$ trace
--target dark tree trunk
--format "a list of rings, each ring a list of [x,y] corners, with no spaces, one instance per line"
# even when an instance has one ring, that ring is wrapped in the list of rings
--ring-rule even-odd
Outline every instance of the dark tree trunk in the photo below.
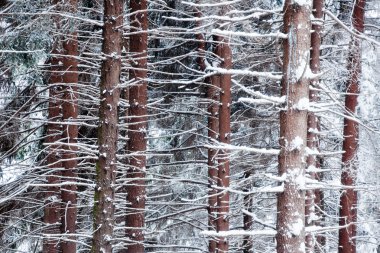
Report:
[[[126,251],[128,253],[144,253],[144,238],[146,189],[145,186],[146,155],[145,153],[147,145],[146,137],[147,125],[147,48],[148,40],[147,31],[148,25],[147,0],[131,0],[129,5],[131,13],[130,22],[131,27],[130,32],[131,32],[129,44],[130,45],[129,52],[131,56],[131,68],[129,72],[129,78],[134,81],[129,89],[129,117],[128,134],[129,138],[128,142],[128,146],[131,156],[129,159],[129,168],[127,173],[128,183],[126,188],[127,192],[126,237],[131,241]]]
[[[320,72],[320,49],[322,32],[323,6],[323,0],[313,0],[313,9],[312,13],[315,18],[321,20],[312,24],[312,30],[314,31],[311,35],[310,66],[312,73],[317,74]],[[305,215],[305,226],[320,225],[320,222],[314,218],[318,217],[322,214],[317,212],[321,207],[321,190],[317,189],[315,190],[309,190],[306,192]],[[319,119],[314,112],[310,111],[308,113],[308,118],[307,147],[311,150],[319,151],[319,134],[320,126]],[[313,170],[320,169],[319,158],[315,155],[309,155],[307,158],[307,168]],[[317,252],[316,242],[311,234],[307,234],[305,243],[307,252],[314,252],[314,247]],[[319,95],[317,90],[310,90],[309,95],[309,101],[315,103],[319,101]],[[316,180],[320,178],[319,173],[314,172],[310,172],[310,178]],[[314,79],[311,84],[315,87],[318,87],[319,79]],[[317,241],[321,239],[317,236]]]
[[[123,23],[123,0],[104,0],[104,17],[102,53],[104,58],[101,68],[100,93],[100,102],[98,136],[99,156],[96,168],[96,180],[94,214],[94,232],[92,246],[92,252],[97,253],[111,253],[114,224],[114,214],[115,210],[114,201],[115,200],[114,187],[117,167],[116,166],[117,162],[116,155],[117,151],[118,129],[118,104],[120,97],[120,91],[118,86],[120,82],[121,66],[122,27]]]
[[[206,78],[205,81],[207,88],[206,96],[209,101],[207,110],[208,112],[208,137],[210,145],[214,145],[218,139],[219,125],[219,99],[220,101],[219,92],[220,80],[219,75],[215,75],[210,78]],[[217,185],[218,173],[217,150],[209,147],[208,152],[208,178],[209,188],[208,192],[209,196],[208,201],[208,225],[210,231],[216,231],[216,215],[217,211],[215,207],[217,206],[217,191],[214,187]],[[206,47],[204,35],[201,33],[197,33],[196,37],[198,44],[198,55],[197,62],[200,70],[204,72],[206,68],[205,61],[205,53]],[[212,238],[209,239],[209,253],[216,253],[216,241]],[[195,10],[195,16],[201,19],[202,15],[201,12],[197,7]],[[201,23],[199,20],[196,24],[197,27],[201,27]]]
[[[306,3],[301,5],[290,0],[286,0],[284,7],[284,30],[289,36],[284,42],[283,77],[281,85],[282,89],[281,94],[287,97],[286,105],[286,109],[280,112],[280,138],[279,143],[281,147],[279,158],[279,175],[285,177],[284,187],[284,191],[278,195],[277,234],[277,253],[284,253],[291,252],[296,253],[305,252],[305,192],[304,187],[306,162],[304,158],[306,154],[305,149],[307,138],[307,107],[304,106],[307,102],[309,98],[309,79],[304,75],[309,63],[310,37],[311,24],[310,20],[311,10],[311,5]]]
[[[46,162],[48,171],[47,176],[47,182],[51,185],[60,183],[61,172],[58,170],[62,167],[60,149],[59,151],[60,145],[54,144],[61,139],[62,133],[62,127],[59,123],[62,121],[61,108],[61,101],[62,67],[60,65],[61,57],[56,56],[60,53],[58,49],[59,44],[57,39],[54,43],[52,51],[53,56],[48,61],[50,76],[48,81],[49,89],[48,116],[48,120],[47,131],[45,140],[48,145],[47,150]],[[60,223],[61,219],[60,208],[61,210],[60,199],[61,199],[59,186],[48,186],[45,196],[44,221],[48,227],[45,231],[46,234],[52,234],[52,237],[43,238],[43,253],[56,253],[60,252],[60,244],[57,236],[60,232]],[[55,24],[59,27],[59,19],[54,17]],[[51,3],[56,5],[56,0]]]
[[[78,45],[77,32],[66,34],[66,37],[63,43],[64,57],[62,57],[63,69],[62,81],[63,85],[62,110],[63,122],[63,130],[62,134],[63,142],[69,145],[63,145],[62,164],[64,169],[62,173],[62,180],[66,182],[71,182],[75,183],[77,180],[77,146],[78,128],[75,122],[78,116],[78,96],[77,92],[78,76]],[[61,232],[67,236],[66,240],[62,240],[62,253],[72,253],[76,252],[76,237],[69,234],[76,234],[77,210],[77,188],[75,184],[70,185],[66,185],[61,188],[61,194],[63,205],[62,225]],[[75,13],[77,9],[78,4],[77,0],[70,0],[66,9],[70,12]]]
[[[231,105],[231,74],[220,74],[220,96],[219,119],[219,142],[225,144],[229,144],[231,139],[230,105]],[[223,192],[221,191],[218,196],[217,201],[217,219],[216,223],[218,232],[227,231],[229,230],[229,191]],[[230,175],[229,152],[223,149],[219,150],[218,161],[218,186],[224,188],[230,187]],[[221,68],[226,69],[231,69],[232,65],[232,53],[230,48],[228,39],[217,36],[215,40],[218,44],[216,50],[216,54],[222,59]],[[219,237],[217,244],[217,253],[227,253],[229,246],[227,238]]]
[[[245,236],[243,240],[243,253],[253,253],[253,244],[252,239],[254,239],[250,236]],[[244,213],[243,216],[243,228],[245,231],[249,231],[252,229],[253,221],[252,216],[248,214]],[[250,194],[246,194],[244,197],[244,209],[250,212],[252,212],[253,199],[251,198],[254,197]],[[251,176],[251,172],[248,171],[244,173],[244,178],[247,179]],[[250,185],[246,185],[248,186],[245,186],[244,192],[249,192],[250,190]]]
[[[48,171],[47,180],[48,184],[57,184],[60,182],[59,178],[61,173],[58,171],[61,167],[59,145],[53,144],[61,139],[62,129],[61,125],[58,123],[62,120],[61,113],[60,85],[62,81],[59,64],[60,59],[56,57],[52,57],[49,61],[50,69],[51,72],[49,80],[49,92],[48,115],[48,121],[46,143],[48,143],[48,153],[46,159]],[[59,186],[48,186],[45,198],[44,221],[48,227],[45,232],[47,234],[59,234],[60,230],[60,207],[61,209],[60,200],[60,190]],[[43,242],[43,253],[55,253],[59,252],[59,246],[58,239],[52,239],[46,238]],[[53,49],[51,54],[58,54],[57,50]]]
[[[339,253],[356,253],[356,242],[355,238],[356,234],[357,208],[357,191],[351,188],[342,190],[340,200],[340,219],[339,223],[342,227],[339,231]],[[359,130],[359,126],[357,122],[345,117],[344,122],[343,137],[344,135],[343,148],[345,152],[342,157],[342,170],[341,181],[342,185],[351,187],[355,185],[358,164],[357,157]],[[350,113],[355,114],[358,103],[359,87],[359,81],[361,73],[361,40],[353,36],[350,46],[348,62],[348,68],[350,75],[346,86],[345,109]],[[354,4],[354,9],[352,13],[352,24],[356,32],[364,33],[364,16],[365,0],[357,0]]]

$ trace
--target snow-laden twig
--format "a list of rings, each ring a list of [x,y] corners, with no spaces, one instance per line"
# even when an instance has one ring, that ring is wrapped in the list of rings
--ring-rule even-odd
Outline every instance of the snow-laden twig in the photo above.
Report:
[[[280,80],[282,79],[282,75],[277,75],[270,72],[260,72],[247,70],[237,69],[227,69],[211,66],[209,66],[205,69],[207,70],[216,72],[220,74],[226,74],[237,75],[250,76],[261,77],[270,79],[275,80]]]
[[[364,35],[363,33],[359,33],[356,31],[354,31],[348,27],[332,13],[328,10],[324,9],[324,12],[330,17],[338,24],[344,29],[352,35],[357,38],[364,39],[362,40],[367,40],[367,41],[372,43],[378,46],[380,46],[380,42],[377,41]]]
[[[213,29],[211,32],[214,34],[226,36],[232,36],[230,37],[238,36],[250,38],[280,38],[285,39],[289,36],[288,35],[280,32],[263,34],[252,32],[238,32],[223,30],[217,29]]]
[[[243,146],[236,146],[228,144],[221,144],[217,145],[205,145],[206,148],[215,149],[219,149],[237,151],[244,151],[259,154],[274,155],[278,155],[280,151],[279,149],[271,149],[259,148],[255,148]]]

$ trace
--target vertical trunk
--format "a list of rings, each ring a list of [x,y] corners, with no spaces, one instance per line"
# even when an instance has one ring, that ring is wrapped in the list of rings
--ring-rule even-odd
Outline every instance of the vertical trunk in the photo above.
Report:
[[[217,150],[210,148],[208,150],[208,170],[209,190],[208,207],[209,221],[208,219],[209,230],[216,231],[217,197],[217,191],[214,186],[216,186],[218,181],[218,171]],[[218,138],[219,126],[219,85],[220,79],[218,75],[215,75],[210,78],[211,82],[207,90],[207,97],[210,101],[208,108],[208,137],[211,144],[215,144],[215,142]],[[216,253],[216,243],[217,243],[214,239],[210,238],[209,245],[209,253]]]
[[[77,150],[76,145],[78,134],[78,128],[76,124],[72,122],[78,118],[78,96],[77,92],[78,76],[78,46],[77,33],[74,32],[67,35],[63,43],[64,57],[62,57],[63,69],[62,81],[63,85],[62,110],[63,122],[64,122],[62,135],[63,141],[66,145],[63,146],[64,151],[62,155],[62,164],[64,169],[62,173],[62,180],[69,182],[75,182],[77,175],[76,169],[77,165]],[[61,233],[67,235],[67,240],[62,240],[62,253],[72,253],[76,252],[75,236],[69,236],[76,233],[77,209],[77,198],[76,194],[77,188],[75,184],[70,185],[66,185],[61,188],[61,194],[64,212],[62,218],[62,224]],[[66,9],[70,12],[75,13],[78,5],[77,0],[70,0]]]
[[[229,144],[231,136],[230,114],[231,96],[231,74],[220,74],[220,97],[219,120],[219,141],[224,144]],[[229,191],[225,192],[221,192],[218,196],[217,201],[217,231],[220,232],[229,230]],[[220,150],[218,158],[218,186],[224,188],[229,187],[230,181],[230,173],[229,154],[227,150]],[[228,39],[222,37],[216,36],[216,40],[218,43],[216,50],[216,54],[222,59],[221,68],[228,69],[232,68],[232,53],[230,48]],[[217,252],[222,253],[228,253],[228,243],[227,238],[219,237],[217,244]]]
[[[94,214],[94,232],[92,246],[92,252],[97,253],[111,253],[114,223],[114,194],[114,186],[117,167],[116,168],[117,161],[116,157],[118,133],[118,104],[120,96],[120,91],[118,86],[120,81],[121,65],[121,55],[123,15],[123,0],[104,0],[104,17],[102,53],[104,57],[101,68],[100,93],[99,123],[98,132],[99,157],[96,167],[96,180]]]
[[[48,143],[47,166],[49,170],[47,178],[48,184],[55,184],[59,183],[60,172],[58,171],[61,167],[60,156],[57,150],[59,146],[53,144],[58,141],[59,141],[61,137],[62,129],[59,123],[61,120],[61,108],[60,110],[61,101],[59,96],[60,92],[60,85],[62,82],[59,64],[60,59],[54,56],[49,60],[50,70],[51,72],[49,80],[49,92],[48,115],[48,121],[46,142]],[[48,227],[45,232],[47,234],[59,234],[60,214],[59,209],[60,211],[60,190],[58,186],[49,186],[45,196],[46,202],[44,212],[44,221]],[[49,237],[43,240],[43,253],[59,253],[59,246],[58,239],[51,239]],[[58,52],[56,43],[51,54],[57,54]]]
[[[125,252],[132,253],[144,253],[144,247],[145,208],[146,194],[145,183],[146,157],[145,153],[147,145],[146,139],[147,121],[147,46],[148,40],[147,31],[148,25],[147,0],[130,0],[130,7],[131,15],[130,19],[131,31],[129,52],[132,58],[129,78],[134,81],[129,90],[129,114],[130,118],[128,128],[128,137],[129,135],[128,147],[131,154],[129,161],[129,168],[127,176],[129,179],[127,187],[127,205],[128,203],[126,218],[126,237],[132,241]]]
[[[350,189],[345,189],[341,192],[340,205],[340,220],[339,224],[344,227],[339,230],[339,253],[356,253],[356,245],[355,238],[356,234],[357,208],[357,192],[352,188]],[[344,135],[343,148],[345,152],[342,157],[342,162],[343,166],[342,170],[341,181],[342,185],[347,186],[354,186],[357,172],[357,156],[359,132],[358,123],[345,117],[344,122],[343,137]],[[348,68],[350,75],[346,87],[345,108],[350,113],[355,113],[358,102],[359,88],[359,81],[361,73],[361,40],[353,36],[350,46],[348,62]],[[364,16],[365,0],[357,0],[354,4],[354,9],[352,15],[352,23],[356,32],[362,33],[364,30]]]
[[[320,72],[320,50],[322,30],[323,8],[323,0],[313,0],[313,15],[316,20],[312,25],[312,30],[314,31],[311,35],[310,66],[312,73],[317,74]],[[317,190],[308,190],[306,193],[305,218],[306,218],[305,222],[306,226],[316,225],[316,219],[317,215],[316,210],[316,206],[320,204],[321,196],[321,192],[318,188]],[[319,118],[314,114],[316,113],[310,111],[308,114],[308,118],[307,147],[311,150],[315,150],[319,151],[319,135],[318,133],[320,129]],[[310,177],[315,180],[319,178],[314,169],[320,169],[320,165],[318,159],[315,155],[309,155],[307,158],[307,168],[311,170]],[[305,243],[307,252],[314,252],[315,244],[314,238],[311,234],[307,234]],[[310,90],[309,97],[310,102],[319,102],[319,96],[318,92],[314,90]],[[315,79],[311,81],[314,87],[318,86],[319,80]]]
[[[61,110],[61,92],[62,74],[61,76],[62,67],[60,64],[61,59],[57,55],[60,53],[58,49],[58,38],[53,45],[52,52],[53,56],[48,61],[50,76],[48,81],[49,89],[48,115],[47,136],[45,140],[48,144],[47,152],[48,152],[46,159],[48,172],[47,180],[48,184],[57,184],[60,182],[59,178],[62,173],[58,171],[61,167],[59,146],[53,144],[61,139],[62,127],[59,123],[62,119]],[[44,221],[48,227],[45,232],[47,234],[59,234],[60,230],[60,207],[60,188],[57,186],[49,186],[45,195]],[[43,240],[43,253],[58,253],[60,250],[60,245],[58,239],[49,238],[49,236]],[[57,27],[59,27],[59,21],[58,17],[53,17],[54,22]],[[56,5],[56,0],[51,2]]]
[[[219,125],[219,108],[218,104],[219,100],[219,75],[215,75],[210,78],[206,78],[205,82],[208,86],[206,95],[209,102],[207,112],[208,110],[208,138],[211,145],[215,144],[216,140],[218,139]],[[216,160],[217,151],[212,148],[208,148],[208,180],[209,188],[208,192],[209,196],[208,201],[208,222],[209,230],[216,231],[216,221],[217,191],[214,186],[217,186],[218,171],[217,158]],[[200,70],[204,72],[206,68],[205,61],[205,52],[206,48],[204,35],[201,33],[197,33],[196,38],[198,42],[198,55],[197,62]],[[209,239],[209,253],[216,253],[216,241],[212,238]],[[201,18],[202,15],[199,9],[195,8],[196,17]],[[199,20],[196,24],[197,28],[201,26],[201,23]]]
[[[278,195],[277,237],[277,252],[280,253],[290,252],[297,253],[305,252],[305,193],[304,189],[305,179],[305,169],[306,165],[305,156],[305,148],[307,137],[307,105],[309,98],[309,82],[306,76],[304,76],[309,64],[310,36],[311,24],[310,20],[311,10],[311,1],[296,1],[286,0],[284,7],[284,29],[288,36],[284,43],[283,77],[281,85],[282,87],[282,95],[285,95],[287,99],[286,109],[280,112],[280,141],[281,151],[279,157],[279,175],[285,177],[284,187],[284,191]]]
[[[253,253],[253,246],[252,237],[250,236],[245,236],[243,242],[243,253]],[[250,231],[252,228],[253,221],[252,216],[244,212],[243,217],[243,229],[246,231]],[[252,208],[253,202],[252,195],[248,194],[244,196],[244,209],[250,212],[252,212]],[[245,172],[244,176],[246,179],[250,177],[251,176],[251,172],[247,171],[248,172]],[[250,189],[250,185],[246,185],[244,191],[249,193]]]

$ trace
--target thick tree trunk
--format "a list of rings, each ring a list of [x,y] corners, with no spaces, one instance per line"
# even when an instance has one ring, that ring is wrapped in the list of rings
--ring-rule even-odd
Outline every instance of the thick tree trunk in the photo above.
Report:
[[[120,82],[121,66],[121,55],[123,15],[123,0],[104,0],[104,18],[102,51],[104,59],[102,63],[101,71],[100,90],[100,102],[98,136],[99,156],[96,168],[96,181],[94,215],[94,232],[92,246],[92,252],[97,253],[111,253],[114,224],[114,213],[115,209],[114,202],[115,199],[114,188],[117,166],[116,168],[117,161],[116,156],[117,150],[118,128],[118,104],[120,97],[120,91],[118,86]]]
[[[312,24],[312,30],[311,39],[310,62],[310,68],[313,74],[318,74],[320,71],[320,52],[323,12],[323,0],[313,0],[313,9],[312,13],[315,19],[319,19]],[[309,190],[306,192],[305,215],[305,226],[320,225],[318,221],[320,213],[317,214],[317,205],[320,209],[321,192],[318,188],[317,190]],[[314,112],[310,111],[308,113],[308,118],[307,147],[311,150],[319,151],[319,134],[320,126],[319,119]],[[319,175],[314,171],[321,168],[319,162],[317,155],[308,155],[307,160],[307,168],[311,170],[310,175],[310,179],[319,180]],[[315,248],[316,242],[311,234],[307,234],[305,243],[307,252],[314,252],[314,250],[318,252],[318,248]],[[309,97],[310,102],[319,102],[319,95],[317,90],[310,90]],[[319,79],[314,79],[311,86],[318,87]]]
[[[63,69],[62,68],[63,74],[62,78],[63,86],[62,109],[63,123],[64,123],[62,135],[63,141],[66,145],[63,146],[62,163],[64,169],[62,173],[62,180],[69,182],[75,182],[77,179],[77,148],[76,146],[78,134],[78,128],[76,124],[72,122],[78,118],[78,96],[77,92],[78,76],[78,44],[77,33],[74,32],[67,35],[63,43],[64,57],[62,57]],[[69,234],[76,234],[77,210],[77,188],[75,184],[70,185],[66,185],[61,188],[61,194],[63,205],[62,226],[61,233],[67,235],[67,240],[62,240],[62,253],[72,253],[76,252],[76,237]],[[70,12],[75,13],[77,9],[78,4],[77,0],[70,0],[66,9]]]
[[[277,237],[277,253],[284,253],[291,252],[294,253],[300,253],[305,252],[305,190],[304,192],[305,180],[306,154],[305,149],[307,137],[307,108],[309,97],[309,81],[305,75],[309,62],[310,40],[311,21],[310,23],[311,7],[311,1],[305,1],[301,2],[286,0],[284,7],[284,30],[289,36],[284,42],[284,51],[282,89],[282,95],[287,96],[286,108],[280,112],[280,141],[281,151],[279,157],[279,175],[285,178],[284,187],[284,191],[278,195]]]
[[[356,242],[355,238],[356,234],[357,208],[357,191],[351,188],[349,189],[345,189],[341,192],[340,203],[340,219],[339,223],[342,227],[339,231],[339,253],[356,253]],[[343,148],[345,152],[342,157],[342,170],[341,181],[342,185],[351,187],[355,185],[358,164],[357,157],[359,130],[359,126],[357,122],[345,117],[344,122],[343,137],[344,135]],[[355,113],[358,102],[359,88],[359,84],[361,72],[361,40],[353,36],[350,46],[348,62],[348,68],[350,75],[346,87],[345,108],[350,113]],[[352,13],[352,24],[356,32],[364,33],[364,16],[365,0],[357,0],[354,4],[354,9]]]
[[[128,253],[144,253],[144,238],[146,189],[145,186],[146,155],[145,153],[147,145],[146,137],[147,125],[147,48],[148,40],[147,31],[148,25],[147,0],[130,0],[130,7],[131,15],[130,19],[131,31],[129,46],[130,44],[129,52],[131,56],[131,68],[129,72],[129,78],[134,81],[132,85],[129,89],[129,117],[128,134],[129,138],[128,142],[128,146],[131,156],[129,159],[129,168],[127,174],[128,179],[127,192],[126,237],[131,241],[126,251]]]
[[[54,55],[49,61],[50,69],[51,72],[49,80],[49,92],[48,115],[48,119],[46,143],[48,143],[48,153],[46,159],[48,171],[47,180],[48,184],[57,184],[61,181],[59,179],[61,172],[58,171],[61,167],[59,145],[53,144],[61,139],[62,129],[61,125],[58,124],[62,120],[60,107],[61,105],[60,92],[62,80],[61,73],[60,75],[61,68],[59,65],[60,59]],[[53,234],[52,238],[46,237],[43,242],[43,253],[58,253],[60,249],[60,245],[58,239],[53,239],[60,231],[60,207],[61,209],[60,200],[60,188],[57,186],[49,186],[45,195],[44,221],[48,227],[45,231],[46,234]],[[51,54],[58,54],[57,45],[56,42]]]
[[[231,100],[231,74],[220,74],[220,97],[219,120],[219,142],[225,144],[230,144],[231,134],[230,110]],[[229,230],[229,191],[225,192],[221,191],[218,196],[217,201],[217,219],[216,223],[218,232],[227,231]],[[230,174],[229,151],[221,149],[223,150],[219,150],[218,161],[218,186],[224,188],[230,187]],[[227,69],[231,69],[232,65],[232,53],[230,48],[228,39],[222,37],[216,36],[216,40],[218,43],[216,50],[216,54],[222,59],[221,68]],[[227,238],[219,237],[217,244],[217,253],[227,253],[229,246]]]

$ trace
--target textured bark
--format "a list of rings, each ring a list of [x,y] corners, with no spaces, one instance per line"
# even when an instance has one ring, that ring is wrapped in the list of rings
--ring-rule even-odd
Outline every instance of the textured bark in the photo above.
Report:
[[[72,122],[78,118],[78,97],[77,93],[78,75],[78,44],[77,33],[74,32],[67,35],[63,43],[64,57],[62,57],[63,69],[62,81],[63,85],[62,110],[63,123],[63,130],[62,134],[63,142],[69,145],[63,145],[62,164],[64,169],[62,173],[62,180],[75,183],[77,179],[77,148],[76,146],[78,134],[78,128],[76,124]],[[61,196],[63,204],[62,226],[61,230],[62,234],[66,234],[68,240],[62,240],[62,253],[72,253],[76,252],[76,237],[69,234],[76,234],[77,208],[77,188],[75,184],[70,185],[66,185],[61,188]],[[78,4],[77,0],[70,0],[67,7],[65,8],[68,12],[75,13],[77,9]]]
[[[311,35],[310,65],[311,72],[317,75],[320,71],[320,50],[322,31],[322,22],[316,22],[312,24],[312,30],[314,31]],[[320,209],[320,205],[317,209],[317,205],[321,203],[321,190],[317,189],[318,190],[309,190],[306,192],[305,213],[305,222],[306,226],[319,225],[321,224],[314,218],[322,214],[316,212]],[[319,134],[320,126],[319,119],[314,112],[310,111],[308,113],[308,118],[307,147],[311,150],[319,151]],[[313,15],[316,19],[323,20],[323,0],[313,0]],[[305,241],[306,247],[306,252],[319,252],[312,234],[308,234]],[[307,158],[307,167],[310,169],[320,169],[320,164],[316,155],[309,155]],[[309,97],[310,102],[319,102],[319,95],[317,90],[310,90]],[[315,180],[320,178],[316,172],[311,172],[309,177]],[[314,87],[318,86],[319,79],[315,79],[311,81]]]
[[[210,78],[206,78],[205,81],[207,88],[206,96],[209,101],[208,108],[208,136],[209,142],[212,146],[218,140],[219,124],[219,108],[218,104],[220,99],[219,94],[219,84],[220,80],[219,75],[215,75]],[[214,186],[217,186],[218,170],[218,163],[216,158],[217,154],[217,150],[209,147],[208,152],[208,179],[209,187],[208,192],[209,196],[208,201],[208,222],[209,230],[216,231],[216,219],[217,191]],[[198,66],[201,71],[205,71],[206,67],[205,62],[205,53],[206,47],[204,35],[201,33],[197,33],[196,37],[198,44],[198,56],[197,60]],[[216,252],[216,240],[210,237],[209,244],[209,252],[212,253]],[[196,17],[201,18],[202,14],[197,7],[195,10]],[[201,22],[197,21],[195,26],[201,27]]]
[[[340,219],[339,224],[344,227],[339,230],[339,253],[356,253],[356,243],[355,238],[356,234],[357,208],[357,192],[353,189],[346,189],[341,192],[340,203]],[[344,135],[343,148],[344,153],[342,156],[342,166],[341,184],[347,186],[355,186],[355,181],[357,173],[357,156],[359,132],[359,126],[357,122],[350,119],[345,118],[344,122],[343,137]],[[352,36],[352,40],[350,46],[348,62],[348,68],[350,75],[346,86],[345,109],[351,113],[355,113],[358,102],[359,88],[359,81],[361,73],[361,40]],[[365,0],[357,0],[354,4],[354,9],[352,15],[352,24],[356,32],[362,33],[364,30],[364,16]]]
[[[129,72],[129,78],[134,81],[129,90],[129,114],[128,137],[129,135],[128,145],[129,151],[132,155],[129,160],[129,168],[127,174],[128,179],[127,192],[126,237],[131,241],[127,249],[123,252],[132,253],[144,253],[144,238],[145,216],[146,189],[145,187],[146,155],[145,153],[147,145],[146,137],[147,123],[147,45],[148,41],[147,32],[148,25],[147,0],[131,0],[129,7],[132,13],[130,19],[131,31],[129,52],[131,56],[131,68]]]
[[[208,171],[209,189],[208,208],[209,218],[208,222],[209,226],[209,230],[216,231],[217,227],[216,228],[217,208],[216,210],[217,202],[217,191],[214,186],[216,186],[218,181],[218,170],[217,149],[208,148]],[[211,82],[207,90],[207,97],[210,101],[208,108],[208,137],[211,144],[215,144],[215,141],[218,140],[219,126],[219,86],[220,79],[219,75],[215,75],[210,78]],[[216,253],[216,241],[212,238],[210,238],[209,245],[209,252]]]
[[[62,74],[61,76],[62,66],[59,65],[61,60],[59,56],[52,56],[48,62],[50,74],[48,82],[49,87],[48,120],[47,131],[45,140],[48,144],[46,161],[48,169],[50,170],[47,177],[48,184],[58,184],[60,181],[61,172],[59,170],[62,166],[60,161],[61,155],[59,148],[61,146],[53,144],[61,139],[62,131],[62,126],[58,123],[62,120],[61,109],[61,92]],[[60,210],[61,207],[60,202],[60,188],[57,186],[48,186],[45,196],[44,221],[48,227],[45,231],[46,234],[60,234],[60,221],[61,217]],[[56,253],[60,252],[60,244],[58,239],[54,239],[54,235],[52,238],[47,237],[43,241],[43,253]],[[51,53],[54,55],[59,55],[58,45],[59,47],[58,41],[55,41]],[[54,16],[54,21],[57,27],[59,27],[59,19]],[[56,5],[56,0],[51,2]]]
[[[53,57],[49,60],[50,70],[51,72],[49,80],[49,92],[48,115],[49,124],[47,125],[46,142],[49,146],[47,147],[48,152],[46,160],[49,171],[47,178],[48,184],[57,184],[60,182],[59,178],[61,173],[59,171],[62,165],[60,161],[61,155],[58,149],[59,145],[53,144],[61,139],[62,129],[61,125],[58,124],[62,120],[61,113],[60,85],[62,81],[59,64],[60,59],[57,57]],[[45,231],[46,234],[59,234],[60,230],[60,188],[57,186],[49,186],[46,191],[45,198],[44,221],[48,227]],[[54,253],[59,252],[60,245],[57,239],[53,239],[46,238],[43,242],[43,253]],[[58,54],[56,46],[52,49],[52,54]]]
[[[220,97],[219,120],[219,140],[221,143],[228,144],[230,143],[231,135],[230,109],[231,101],[231,74],[220,74]],[[229,230],[229,191],[224,192],[219,192],[217,200],[217,231],[220,232]],[[230,187],[230,175],[229,152],[223,149],[219,150],[218,161],[218,186],[224,188]],[[231,69],[232,65],[232,53],[230,48],[228,39],[222,37],[216,36],[216,40],[218,43],[216,50],[216,54],[221,58],[222,62],[220,67],[226,69]],[[219,237],[217,244],[217,253],[227,253],[229,246],[227,238]]]
[[[120,97],[120,91],[118,86],[120,82],[121,64],[121,59],[122,31],[120,28],[123,24],[123,0],[104,0],[104,17],[102,53],[104,58],[101,68],[100,93],[100,102],[98,136],[99,156],[96,168],[96,180],[94,214],[94,232],[92,246],[92,252],[97,253],[111,253],[114,223],[114,215],[115,209],[114,202],[115,198],[114,187],[117,167],[116,166],[117,141],[118,137],[118,104]]]
[[[278,195],[277,236],[277,253],[284,253],[289,252],[296,253],[300,253],[305,252],[305,199],[304,182],[306,162],[306,157],[305,148],[307,137],[307,109],[298,102],[308,100],[309,96],[309,81],[304,75],[309,63],[310,37],[311,24],[310,20],[311,10],[311,3],[305,2],[302,6],[295,2],[287,0],[284,6],[284,32],[288,34],[289,38],[284,40],[283,78],[281,83],[282,89],[282,95],[287,96],[286,107],[280,114],[280,138],[279,143],[281,147],[279,158],[279,175],[285,177],[284,187],[284,191]]]

